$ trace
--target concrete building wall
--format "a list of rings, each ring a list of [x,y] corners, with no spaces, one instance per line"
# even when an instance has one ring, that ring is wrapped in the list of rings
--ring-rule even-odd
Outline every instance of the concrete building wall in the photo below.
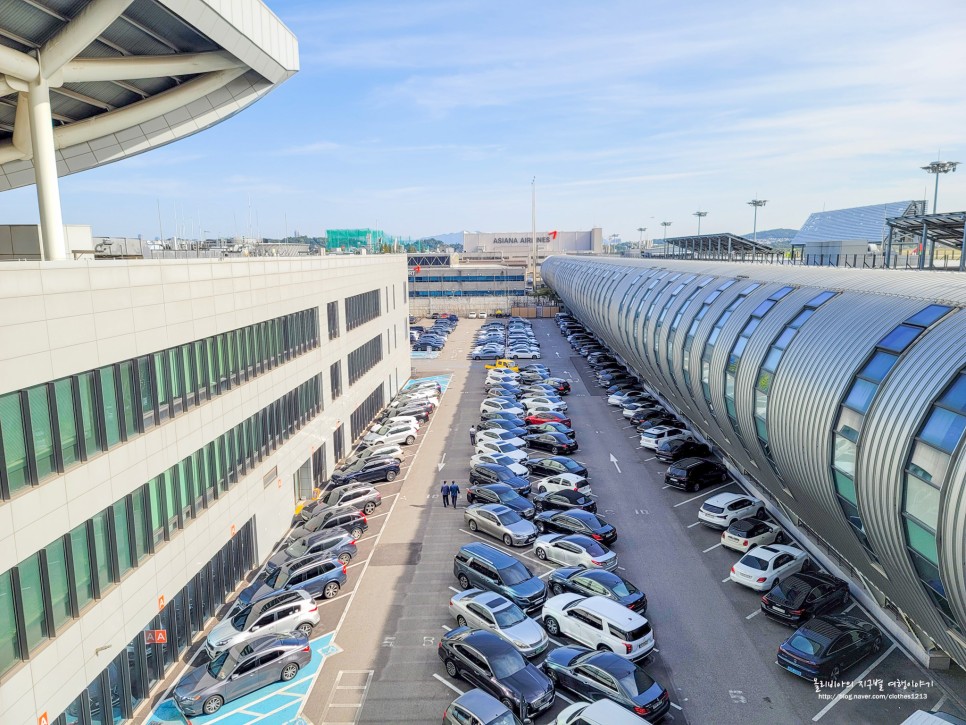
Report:
[[[301,384],[321,374],[324,410],[246,475],[116,585],[19,664],[0,677],[0,723],[35,723],[39,712],[60,713],[158,612],[160,596],[168,600],[254,515],[258,559],[265,557],[290,524],[295,498],[295,474],[319,446],[327,447],[327,469],[334,467],[333,432],[343,423],[348,451],[351,412],[380,385],[387,399],[408,379],[410,371],[407,325],[406,270],[404,257],[348,257],[344,258],[15,263],[0,265],[0,395],[295,312],[318,308],[319,345],[86,461],[26,489],[0,505],[0,574],[6,571]],[[345,357],[378,334],[383,339],[383,359],[350,386]],[[345,297],[378,289],[382,315],[347,331]],[[326,304],[338,302],[341,334],[328,340]],[[342,396],[333,401],[329,365],[342,360]]]

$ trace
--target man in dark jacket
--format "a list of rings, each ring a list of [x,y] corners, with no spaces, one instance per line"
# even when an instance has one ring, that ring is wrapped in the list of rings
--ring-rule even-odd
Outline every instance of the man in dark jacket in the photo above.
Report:
[[[449,488],[452,505],[456,509],[458,497],[460,493],[460,489],[456,481],[452,481],[452,482]]]
[[[448,482],[444,480],[440,490],[445,508],[449,506],[450,487]]]

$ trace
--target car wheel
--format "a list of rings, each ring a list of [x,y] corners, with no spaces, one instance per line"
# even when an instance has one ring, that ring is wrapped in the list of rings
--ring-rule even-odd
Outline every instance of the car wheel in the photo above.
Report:
[[[558,676],[557,672],[549,667],[546,667],[545,673],[547,676],[556,687],[558,684]]]
[[[405,439],[405,444],[407,445],[411,445],[415,442],[415,437],[411,435]]]
[[[780,544],[784,544],[786,540],[783,532],[778,532],[776,535],[775,539],[775,543]]]
[[[311,634],[313,629],[313,625],[309,622],[303,622],[294,629],[307,637]]]
[[[470,588],[470,583],[468,579],[465,574],[460,574],[458,577],[458,581],[460,585],[463,590]]]
[[[546,630],[551,636],[555,636],[559,634],[560,630],[558,622],[552,617],[545,617],[543,623]]]
[[[456,619],[458,627],[464,627],[468,626],[467,623],[466,619],[462,615],[458,615]]]
[[[369,502],[364,505],[363,511],[367,516],[372,514],[376,507],[375,503]],[[388,479],[391,480],[393,479]]]
[[[547,490],[545,486],[540,486],[538,490],[538,493],[543,494],[547,492]]]
[[[563,593],[563,588],[560,584],[556,583],[551,583],[550,587],[553,594],[555,596],[559,595]]]
[[[552,454],[554,455],[558,455],[560,451],[559,447],[554,445],[551,449]]]
[[[515,707],[513,702],[505,697],[500,700],[501,704],[511,712],[515,712]]]
[[[502,539],[504,544],[509,547],[513,546],[512,545],[512,538],[509,534],[505,534]]]
[[[841,673],[841,668],[837,664],[830,672],[830,676],[832,680],[837,680]]]
[[[760,507],[756,512],[755,517],[759,519],[760,520],[764,519],[766,513],[764,508]]]
[[[391,470],[386,473],[385,481],[389,482],[393,481],[397,476],[397,472]]]
[[[696,492],[699,490],[699,486],[697,482],[692,482],[688,484],[687,491],[692,492]]]
[[[334,598],[338,593],[341,587],[338,582],[333,581],[326,584],[323,590],[323,599],[329,599]]]
[[[351,530],[350,535],[353,540],[357,540],[362,537],[363,531],[360,527],[356,527]]]
[[[481,360],[481,357],[478,355],[476,355],[472,358],[475,360]]]
[[[873,642],[871,650],[873,654],[877,653],[881,650],[882,642],[881,637],[877,637]]]
[[[449,676],[455,679],[459,679],[459,674],[458,669],[454,661],[448,658],[445,662],[445,668]]]
[[[478,527],[476,521],[471,519],[468,524],[469,529],[474,532],[477,531]]]
[[[542,534],[546,532],[546,524],[541,521],[542,522],[536,522],[536,527],[538,531]]]
[[[281,681],[286,682],[291,681],[297,674],[299,670],[298,664],[294,663],[290,663],[284,667],[281,673]]]
[[[205,700],[202,708],[204,713],[208,715],[216,713],[224,705],[224,700],[221,696],[215,695]]]
[[[347,552],[343,552],[338,556],[338,560],[344,565],[348,565],[351,560],[351,555]]]
[[[610,648],[603,644],[599,644],[596,648],[597,651],[602,652],[611,652]]]
[[[535,552],[536,557],[542,561],[547,561],[547,555],[545,550],[541,548],[537,548]]]

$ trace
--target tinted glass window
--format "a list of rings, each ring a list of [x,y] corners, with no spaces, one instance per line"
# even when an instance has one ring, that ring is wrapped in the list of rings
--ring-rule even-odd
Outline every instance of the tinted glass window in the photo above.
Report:
[[[921,328],[900,324],[880,341],[879,347],[896,352],[901,352],[910,344],[915,340],[922,331]]]
[[[0,429],[2,429],[4,461],[9,488],[11,494],[19,490],[28,484],[28,472],[26,454],[25,432],[23,422],[21,401],[19,393],[12,393],[0,397]]]
[[[945,315],[950,311],[950,307],[939,305],[930,305],[905,321],[908,323],[922,327],[928,327]]]
[[[789,639],[789,645],[793,648],[801,652],[811,655],[816,655],[822,651],[822,645],[819,643],[810,639],[804,635],[796,633]]]
[[[63,539],[59,539],[46,547],[47,572],[50,590],[54,626],[58,628],[71,618],[72,614],[69,595],[68,570],[65,547]]]
[[[0,673],[4,672],[14,665],[21,657],[18,637],[11,576],[11,572],[7,571],[0,574]]]
[[[517,585],[534,577],[523,565],[518,562],[514,563],[504,568],[499,570],[499,575],[504,584],[510,586]]]
[[[34,457],[36,468],[37,480],[42,480],[55,472],[54,444],[52,433],[50,403],[46,384],[28,389],[27,394],[30,413],[30,431],[34,448]]]
[[[46,610],[41,585],[40,561],[39,552],[20,562],[18,569],[20,581],[20,595],[23,606],[23,614],[25,627],[24,632],[26,638],[28,650],[32,651],[37,646],[45,639],[51,635],[47,628],[46,619]]]

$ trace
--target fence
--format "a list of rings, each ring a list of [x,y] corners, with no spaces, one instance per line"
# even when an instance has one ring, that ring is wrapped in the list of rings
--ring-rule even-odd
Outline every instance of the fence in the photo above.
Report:
[[[835,267],[873,269],[899,269],[914,270],[919,269],[919,255],[915,254],[898,255],[893,254],[887,266],[886,255],[879,253],[853,254],[798,254],[791,256],[778,252],[774,253],[748,253],[732,252],[731,254],[714,252],[690,253],[672,254],[652,258],[681,259],[779,265]],[[957,251],[935,255],[931,270],[964,271],[965,258]]]

